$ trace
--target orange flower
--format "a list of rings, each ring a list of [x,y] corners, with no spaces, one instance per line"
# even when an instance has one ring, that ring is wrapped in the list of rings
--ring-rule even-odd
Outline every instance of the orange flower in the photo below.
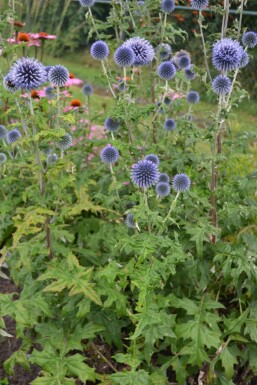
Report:
[[[18,34],[18,41],[21,42],[28,42],[30,41],[29,36],[27,33],[23,32],[22,32]]]
[[[34,90],[32,90],[31,93],[31,97],[34,99],[40,99],[40,97],[38,91]]]
[[[72,73],[69,73],[69,77],[70,79],[74,79],[75,77],[76,76]]]
[[[70,106],[73,107],[78,107],[82,106],[82,102],[78,99],[73,99],[72,101],[71,99]]]

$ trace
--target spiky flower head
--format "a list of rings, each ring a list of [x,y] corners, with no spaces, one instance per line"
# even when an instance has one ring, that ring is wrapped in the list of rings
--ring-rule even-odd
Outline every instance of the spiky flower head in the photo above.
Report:
[[[168,13],[168,14],[173,12],[175,8],[175,1],[173,0],[162,0],[161,5],[161,9],[164,13]]]
[[[254,48],[257,44],[257,33],[256,33],[252,31],[248,31],[250,32],[246,32],[242,37],[242,42],[244,46],[250,48]]]
[[[0,153],[0,164],[4,164],[6,162],[7,158],[5,154],[4,153]]]
[[[19,130],[18,129],[14,129],[9,131],[8,131],[6,135],[7,142],[10,144],[16,142],[19,138],[23,137],[22,136]]]
[[[192,90],[187,93],[186,98],[188,102],[188,103],[193,104],[197,104],[200,100],[200,96],[198,92]]]
[[[49,154],[47,157],[47,162],[48,164],[55,163],[57,163],[55,162],[59,159],[58,158],[57,154],[53,153],[55,154]]]
[[[213,47],[212,58],[212,62],[214,66],[217,70],[224,71],[231,71],[238,68],[240,65],[243,53],[243,50],[241,46],[237,41],[230,38],[223,38],[215,43]]]
[[[156,164],[146,159],[138,161],[135,165],[132,166],[131,175],[132,180],[135,185],[141,188],[147,189],[158,182],[159,174],[158,169]]]
[[[187,55],[183,55],[178,58],[178,63],[179,67],[184,69],[188,68],[191,64],[190,57],[187,56]]]
[[[121,67],[125,67],[130,66],[134,63],[135,59],[135,55],[133,50],[129,47],[121,46],[117,48],[114,54],[114,59],[117,65]]]
[[[247,66],[249,62],[250,59],[248,53],[244,51],[243,52],[243,53],[240,64],[240,68],[243,68]]]
[[[69,72],[66,67],[65,67],[61,65],[55,65],[54,67],[53,65],[49,71],[48,76],[49,81],[55,86],[60,87],[66,86],[65,85],[69,78]]]
[[[153,61],[154,57],[154,49],[153,47],[148,40],[144,39],[140,37],[133,37],[124,42],[123,47],[127,47],[132,49],[134,53],[135,57],[133,64],[135,66],[140,66],[149,64]]]
[[[169,131],[173,131],[175,129],[176,123],[172,118],[169,118],[165,120],[164,125],[165,130]]]
[[[86,7],[92,7],[94,5],[95,1],[96,0],[79,0],[81,6]]]
[[[48,99],[53,99],[55,95],[54,94],[54,88],[50,86],[49,86],[45,88],[45,94]]]
[[[172,188],[177,192],[183,192],[189,190],[191,182],[189,177],[186,174],[182,173],[183,174],[179,174],[175,175],[172,181]]]
[[[0,139],[4,139],[6,136],[7,131],[5,126],[1,125],[0,126]]]
[[[174,65],[171,61],[163,61],[159,66],[157,70],[157,72],[160,78],[167,81],[167,80],[171,80],[176,74],[176,69]]]
[[[85,84],[82,89],[83,94],[87,96],[90,96],[93,92],[93,87],[91,85],[87,84]]]
[[[192,70],[191,68],[186,68],[184,71],[185,75],[188,80],[190,80],[190,81],[195,79],[196,75]]]
[[[146,155],[144,159],[150,161],[154,163],[158,166],[160,162],[159,157],[157,155],[153,154],[150,154]]]
[[[223,75],[217,75],[219,76],[215,77],[212,83],[212,88],[214,92],[218,95],[225,95],[229,93],[231,88],[231,81],[227,76]]]
[[[3,85],[6,90],[13,93],[17,91],[18,89],[19,91],[19,87],[15,82],[13,78],[10,74],[10,73],[6,75],[3,79]]]
[[[157,183],[155,190],[156,188],[156,194],[160,197],[165,197],[169,195],[170,193],[170,185],[168,183],[162,182],[158,182],[158,185]]]
[[[160,57],[161,60],[165,60],[169,59],[170,56],[172,52],[171,46],[169,44],[165,43],[161,43],[157,48],[157,53]]]
[[[49,73],[49,72],[52,67],[53,66],[45,66],[44,68],[47,74],[47,78]]]
[[[204,8],[208,7],[209,3],[209,0],[190,0],[191,2],[191,7],[199,9],[199,10]]]
[[[158,183],[164,182],[165,183],[169,183],[170,181],[170,177],[165,173],[160,173],[159,176]]]
[[[112,164],[116,162],[118,160],[119,156],[119,151],[113,146],[108,145],[101,150],[100,155],[101,160],[105,163]]]
[[[119,121],[110,117],[108,117],[105,121],[104,125],[107,130],[111,132],[115,132],[119,130],[120,125]]]
[[[10,76],[16,87],[21,88],[25,90],[33,90],[39,88],[47,79],[47,75],[43,65],[37,59],[31,58],[22,58],[17,60],[17,62],[11,67],[10,72]]]
[[[56,147],[62,150],[66,150],[71,147],[72,143],[72,136],[70,134],[66,133],[65,135],[60,138],[60,139],[56,141]]]
[[[125,222],[127,226],[127,227],[131,228],[135,228],[136,226],[134,220],[134,215],[132,213],[128,213],[126,216]]]
[[[93,58],[101,61],[108,57],[109,53],[109,49],[107,44],[104,41],[100,40],[98,41],[97,41],[91,46],[90,53]]]

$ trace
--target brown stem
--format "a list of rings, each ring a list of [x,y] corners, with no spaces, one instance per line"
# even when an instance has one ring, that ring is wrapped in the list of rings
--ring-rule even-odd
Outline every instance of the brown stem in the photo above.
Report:
[[[110,368],[112,368],[113,371],[117,373],[118,371],[110,361],[103,355],[95,345],[93,342],[91,345],[94,351],[107,363]]]

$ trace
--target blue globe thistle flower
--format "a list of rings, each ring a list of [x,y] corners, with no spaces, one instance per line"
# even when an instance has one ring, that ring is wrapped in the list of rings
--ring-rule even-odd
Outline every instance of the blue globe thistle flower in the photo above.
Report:
[[[49,154],[47,157],[47,162],[48,164],[55,163],[57,163],[55,162],[59,159],[58,158],[57,154],[53,153],[55,154]]]
[[[256,33],[252,31],[248,31],[250,32],[246,32],[242,37],[242,42],[244,46],[250,48],[254,48],[257,44],[257,33]]]
[[[53,99],[55,97],[54,92],[54,88],[50,86],[48,86],[47,88],[46,86],[45,93],[46,97],[49,99]]]
[[[196,75],[190,68],[186,68],[184,71],[186,78],[191,81],[195,79]]]
[[[178,58],[178,63],[179,67],[184,69],[188,68],[191,64],[190,58],[186,55],[183,55]]]
[[[169,131],[173,131],[174,130],[176,126],[176,122],[171,118],[169,118],[165,120],[164,125],[165,130]]]
[[[137,5],[140,6],[144,5],[144,1],[140,0],[141,1],[137,1]]]
[[[123,91],[127,90],[127,88],[124,82],[125,81],[119,81],[118,86],[118,90],[122,92],[125,92]]]
[[[179,174],[175,175],[172,181],[172,185],[173,189],[177,192],[183,192],[189,190],[191,182],[189,177],[185,174],[181,173],[183,174]]]
[[[32,58],[21,58],[11,67],[10,71],[10,75],[13,81],[16,86],[25,90],[31,90],[39,88],[47,79],[47,75],[43,65],[36,59]]]
[[[19,91],[19,87],[15,82],[13,78],[10,74],[7,74],[3,79],[3,85],[6,90],[13,93],[17,91],[18,89]]]
[[[48,76],[49,81],[55,86],[60,87],[66,86],[65,85],[69,78],[69,72],[66,67],[65,67],[61,65],[55,65],[54,67],[53,65],[49,71]]]
[[[250,59],[248,53],[244,51],[243,52],[243,53],[240,64],[240,68],[243,68],[247,66],[249,62]]]
[[[6,162],[7,158],[5,154],[4,153],[0,153],[0,164],[4,164]]]
[[[138,161],[135,165],[132,166],[131,177],[134,184],[139,187],[142,188],[146,189],[150,187],[158,182],[159,174],[158,169],[156,164],[146,159]]]
[[[117,65],[121,67],[125,67],[130,66],[134,63],[135,57],[134,51],[130,47],[120,46],[122,47],[118,47],[114,54],[114,59]]]
[[[108,46],[104,41],[100,40],[98,41],[97,41],[91,46],[90,53],[93,58],[101,61],[107,58],[109,54],[109,50]]]
[[[196,91],[189,91],[186,96],[186,98],[188,102],[188,103],[192,104],[196,104],[200,101],[200,97],[198,92]]]
[[[175,7],[175,1],[173,0],[162,0],[161,5],[161,10],[165,13],[172,13],[174,11]]]
[[[4,139],[6,137],[7,131],[5,126],[1,125],[0,126],[0,139]]]
[[[199,10],[204,8],[208,7],[209,3],[209,0],[191,0],[191,7],[199,9]]]
[[[154,57],[154,49],[153,47],[148,40],[138,37],[133,37],[124,42],[123,47],[127,47],[132,49],[134,53],[135,57],[133,64],[135,66],[140,66],[149,64],[153,61]]]
[[[94,5],[95,1],[96,0],[79,0],[81,6],[86,7],[92,7]]]
[[[212,62],[215,68],[220,71],[231,71],[238,68],[240,65],[243,53],[243,50],[240,44],[235,40],[229,38],[225,38],[216,42],[213,47],[212,58]]]
[[[176,74],[176,69],[174,65],[171,61],[163,61],[159,66],[157,70],[157,72],[160,78],[167,81],[167,80],[171,80]]]
[[[118,159],[120,155],[119,156],[119,151],[113,146],[106,146],[101,150],[100,155],[101,160],[105,163],[111,164],[115,163]]]
[[[14,129],[9,131],[8,131],[6,135],[7,142],[10,144],[16,142],[19,138],[23,137],[22,136],[19,130],[18,129]]]
[[[48,76],[49,72],[52,67],[53,66],[45,66],[44,68],[46,72],[47,76],[48,79]]]
[[[160,197],[165,197],[169,195],[170,193],[170,185],[167,183],[163,182],[159,182],[156,186],[156,194]]]
[[[157,54],[159,54],[161,60],[165,60],[169,59],[170,56],[172,52],[171,46],[169,44],[165,43],[161,43],[157,48]]]
[[[89,96],[92,94],[93,94],[93,87],[91,85],[87,84],[85,84],[82,89],[82,91],[84,95]]]
[[[217,75],[219,76],[215,77],[212,83],[212,88],[214,92],[218,95],[225,95],[229,93],[231,88],[231,81],[227,76],[223,75]]]
[[[110,132],[114,132],[118,131],[118,130],[120,126],[120,122],[117,120],[110,117],[108,117],[105,121],[104,125],[106,129]]]
[[[56,141],[56,147],[62,150],[66,150],[71,147],[72,143],[72,136],[70,134],[66,133],[65,135],[60,138],[60,139]]]
[[[170,98],[166,96],[164,99],[164,104],[168,106],[169,105],[170,105],[172,101],[171,100]]]
[[[160,173],[159,176],[158,183],[162,183],[161,182],[165,183],[169,183],[170,181],[170,177],[165,173]]]
[[[158,166],[160,162],[159,157],[157,155],[153,154],[150,154],[146,155],[144,159],[150,161],[154,163]]]
[[[136,226],[134,220],[134,215],[132,213],[128,213],[126,216],[125,222],[127,226],[127,227],[131,228],[135,228]]]

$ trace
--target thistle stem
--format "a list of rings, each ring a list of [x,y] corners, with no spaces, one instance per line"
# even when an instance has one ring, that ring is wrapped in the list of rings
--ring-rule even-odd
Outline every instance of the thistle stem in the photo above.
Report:
[[[167,215],[163,221],[162,223],[164,224],[168,219],[171,213],[175,207],[176,206],[176,202],[180,194],[180,192],[177,192],[176,196],[172,203],[171,204],[170,209]]]
[[[102,67],[103,71],[108,83],[108,86],[114,98],[116,98],[116,96],[112,88],[106,68],[103,60],[101,60]]]
[[[210,82],[212,82],[212,78],[210,72],[210,71],[208,63],[207,52],[205,41],[203,30],[202,19],[203,18],[201,10],[200,9],[199,14],[198,23],[200,28],[200,32],[202,41],[204,55],[204,59],[207,72]]]

